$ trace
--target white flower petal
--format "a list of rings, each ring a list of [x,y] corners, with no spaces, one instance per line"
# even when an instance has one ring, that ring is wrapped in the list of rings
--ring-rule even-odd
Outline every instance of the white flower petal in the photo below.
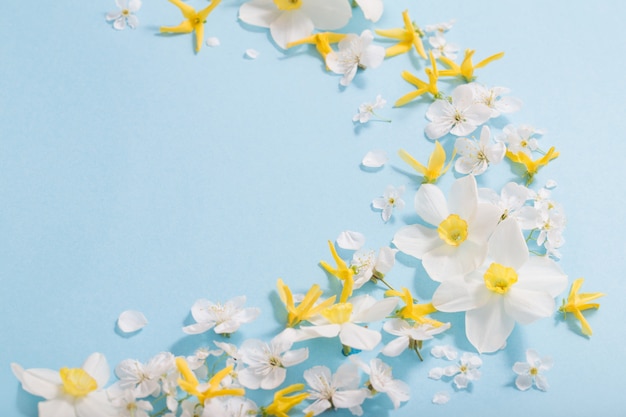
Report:
[[[437,226],[448,217],[449,213],[448,206],[446,199],[442,191],[437,186],[430,184],[423,184],[417,191],[414,201],[417,214],[426,222],[432,225]]]
[[[257,50],[250,48],[248,49],[246,49],[245,54],[246,57],[253,60],[258,58],[260,54]]]
[[[270,24],[270,32],[274,40],[281,48],[286,49],[286,45],[290,42],[296,41],[304,38],[310,35],[314,29],[314,25],[310,18],[300,9],[282,12],[279,17]]]
[[[141,312],[132,310],[126,310],[120,314],[117,323],[118,326],[121,331],[127,333],[131,333],[141,329],[146,326],[148,322],[145,316]]]
[[[545,376],[538,374],[539,375],[535,375],[535,383],[536,387],[542,391],[547,391],[549,387],[549,385]]]
[[[132,29],[135,29],[139,24],[139,20],[136,15],[131,14],[126,17],[126,18],[128,26]]]
[[[517,270],[523,266],[529,259],[529,254],[527,245],[525,239],[517,222],[512,218],[507,218],[498,225],[489,240],[489,247],[488,252],[490,257],[496,262],[500,264]]]
[[[341,344],[362,350],[373,350],[378,344],[382,337],[380,333],[374,330],[351,323],[348,322],[342,325],[341,331],[339,335]]]
[[[309,354],[308,348],[300,348],[302,349],[291,350],[284,353],[281,360],[283,364],[283,366],[288,367],[296,365],[304,361],[308,358]]]
[[[220,42],[219,38],[215,37],[208,37],[206,40],[206,42],[207,46],[214,47],[220,46]]]
[[[384,6],[382,0],[355,0],[361,9],[365,18],[373,22],[377,22],[383,14]]]
[[[282,13],[276,6],[272,0],[251,0],[241,5],[239,12],[239,18],[246,23],[257,26],[269,28],[272,22],[276,20]]]
[[[271,371],[267,374],[263,375],[260,384],[260,388],[267,390],[273,389],[277,387],[283,383],[286,377],[286,369],[281,367],[273,367]]]
[[[97,352],[90,355],[85,361],[82,366],[82,369],[95,379],[98,385],[98,388],[103,388],[109,380],[110,370],[106,359],[104,355]]]
[[[515,383],[518,389],[525,391],[529,389],[532,385],[532,378],[530,375],[526,374],[527,375],[520,375],[516,378]]]
[[[555,303],[554,298],[547,293],[523,289],[513,286],[508,292],[504,298],[504,305],[506,313],[516,321],[522,324],[529,324],[540,318],[548,317],[553,314],[555,307]]]
[[[497,351],[501,348],[512,331],[516,322],[505,313],[500,296],[493,301],[488,303],[482,307],[472,310],[466,312],[466,332],[468,339],[477,350],[482,353],[488,353]]]
[[[352,15],[352,9],[349,2],[345,1],[329,0],[317,0],[313,1],[302,1],[301,11],[306,14],[312,21],[316,28],[324,30],[334,30],[339,29],[346,25]]]
[[[39,417],[55,417],[59,416],[68,417],[77,417],[76,411],[74,406],[69,402],[63,399],[52,399],[52,400],[40,402],[38,405]]]
[[[382,150],[374,150],[367,153],[362,160],[362,165],[366,167],[374,168],[378,168],[383,166],[389,160],[388,156],[386,152]]]
[[[445,404],[449,401],[451,397],[449,393],[445,391],[441,391],[434,394],[432,401],[435,404],[441,405]]]
[[[52,399],[58,396],[60,391],[61,383],[59,372],[48,369],[42,369],[38,368],[25,370],[18,365],[12,367],[14,374],[22,384],[22,387],[25,391],[34,395],[42,397],[48,400]]]
[[[475,295],[460,277],[455,279],[449,279],[441,283],[434,293],[431,301],[437,310],[444,312],[457,312],[470,310],[479,307],[484,301],[476,299]]]
[[[356,323],[369,323],[382,320],[390,314],[395,308],[399,302],[399,298],[395,297],[384,298],[377,301],[372,297],[368,295],[363,296],[359,296],[352,299],[353,308],[352,321]]]
[[[409,336],[401,336],[396,338],[390,342],[386,345],[384,347],[381,352],[384,356],[393,357],[399,356],[403,352],[409,347]]]
[[[469,175],[458,179],[452,184],[448,197],[448,204],[447,204],[449,212],[456,214],[463,219],[467,221],[473,218],[477,208],[478,200],[478,193],[476,181],[473,175]]]
[[[437,380],[441,379],[444,374],[444,369],[440,367],[437,367],[433,368],[429,371],[428,376],[431,379]]]
[[[395,234],[392,243],[402,252],[412,256],[418,259],[422,259],[423,255],[428,252],[441,245],[441,239],[440,239],[436,229],[431,229],[421,225],[417,224],[403,227]]]
[[[202,322],[183,327],[183,329],[182,329],[184,333],[193,335],[196,334],[200,334],[205,332],[211,329],[214,325],[214,323]]]
[[[457,247],[443,243],[422,256],[422,261],[424,268],[429,275],[431,279],[440,282],[462,275],[464,275],[474,270],[483,263],[487,252],[487,246],[476,243],[472,241],[467,240]]]
[[[338,246],[343,249],[350,250],[358,250],[363,247],[365,241],[365,237],[362,233],[353,231],[346,230],[340,233],[336,240]]]
[[[567,277],[556,263],[547,257],[532,256],[517,272],[519,277],[515,287],[540,291],[547,292],[550,296],[555,297],[561,293],[567,286]]]

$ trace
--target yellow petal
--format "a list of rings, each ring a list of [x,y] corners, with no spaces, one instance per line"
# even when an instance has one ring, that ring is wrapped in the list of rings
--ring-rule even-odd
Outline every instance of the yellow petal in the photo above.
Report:
[[[401,158],[404,161],[408,164],[414,169],[418,172],[423,175],[425,175],[427,171],[425,166],[412,157],[412,156],[402,149],[398,151],[398,154]]]

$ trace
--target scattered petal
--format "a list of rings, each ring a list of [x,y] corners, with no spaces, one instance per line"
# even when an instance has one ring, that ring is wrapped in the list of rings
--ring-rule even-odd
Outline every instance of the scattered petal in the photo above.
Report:
[[[451,398],[449,393],[445,391],[441,391],[436,393],[433,397],[432,402],[435,404],[442,405],[447,403],[450,399]]]
[[[245,54],[246,57],[250,59],[256,59],[258,58],[260,54],[257,50],[253,49],[246,49]]]
[[[148,322],[145,316],[141,312],[130,310],[126,310],[120,314],[118,319],[117,324],[120,330],[125,333],[131,333],[141,329],[146,326]]]
[[[365,240],[365,236],[361,233],[353,231],[343,231],[336,239],[337,244],[340,248],[350,250],[357,250],[363,247]]]
[[[210,37],[206,39],[206,42],[207,46],[214,47],[220,46],[220,42],[219,38],[215,37]]]
[[[386,152],[382,150],[374,150],[368,152],[364,157],[362,161],[362,165],[366,167],[373,168],[378,168],[383,166],[388,160],[388,156]]]
[[[436,345],[431,350],[431,355],[437,358],[441,358],[445,357],[445,359],[450,360],[454,360],[458,357],[458,352],[450,345]]]

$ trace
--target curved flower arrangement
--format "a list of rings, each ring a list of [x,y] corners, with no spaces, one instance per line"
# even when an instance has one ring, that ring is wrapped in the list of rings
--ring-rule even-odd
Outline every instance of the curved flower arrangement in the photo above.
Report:
[[[489,88],[475,82],[477,70],[504,56],[500,52],[473,63],[475,51],[467,48],[460,63],[454,61],[458,48],[446,42],[445,35],[453,23],[420,27],[410,19],[408,10],[398,16],[399,28],[374,30],[382,39],[366,28],[361,34],[318,32],[314,30],[339,30],[350,21],[353,11],[349,0],[249,0],[239,8],[239,19],[248,24],[268,28],[275,44],[283,49],[311,43],[321,54],[329,70],[342,75],[340,84],[347,87],[360,70],[381,65],[385,59],[409,52],[426,65],[422,78],[405,70],[400,76],[417,89],[396,100],[397,107],[423,96],[432,100],[426,112],[425,136],[433,142],[434,151],[425,165],[401,149],[398,155],[422,176],[423,181],[412,201],[421,223],[400,227],[391,244],[376,252],[362,249],[364,237],[356,232],[343,232],[336,245],[355,254],[349,263],[339,255],[334,242],[328,242],[333,264],[322,261],[320,266],[341,285],[337,294],[327,294],[316,282],[303,294],[295,294],[283,280],[277,280],[277,294],[284,305],[285,329],[268,341],[247,338],[239,347],[218,336],[213,344],[185,357],[162,351],[145,363],[127,358],[114,368],[118,380],[107,387],[110,369],[103,354],[94,352],[80,368],[26,369],[15,363],[11,368],[25,391],[44,398],[39,404],[39,416],[105,417],[109,416],[152,417],[319,415],[331,409],[346,409],[356,416],[365,414],[370,398],[382,393],[389,398],[389,406],[397,409],[410,399],[409,385],[394,377],[391,366],[378,356],[366,362],[357,353],[366,350],[390,358],[416,353],[421,360],[423,346],[452,326],[429,316],[437,312],[465,312],[465,335],[479,354],[502,350],[515,325],[525,325],[556,313],[555,298],[567,288],[568,279],[558,265],[565,219],[562,209],[550,196],[554,181],[541,188],[532,188],[535,173],[560,155],[554,148],[541,152],[537,138],[542,132],[526,125],[508,125],[497,134],[489,120],[520,109],[520,100],[506,96],[508,89],[498,87]],[[246,305],[245,295],[223,302],[198,300],[190,309],[196,323],[183,327],[182,332],[195,335],[209,331],[226,337],[259,316],[260,310]],[[420,260],[429,278],[439,284],[430,301],[418,302],[408,288],[394,288],[389,278],[398,252]],[[528,349],[525,362],[517,362],[510,372],[520,390],[549,388],[544,372],[552,368],[553,360]],[[310,365],[297,384],[283,386],[290,368],[309,360],[308,340],[321,339],[318,343],[337,343],[337,355],[349,357],[337,370],[318,363]],[[429,379],[450,379],[459,390],[480,379],[484,357],[465,351],[456,365],[430,369]],[[215,0],[199,11],[179,0],[168,0],[181,10],[184,20],[177,26],[160,28],[163,33],[195,33],[195,51],[202,49],[204,24],[221,0]],[[578,292],[583,281],[577,279],[559,310],[573,315],[581,322],[583,335],[593,333],[581,311],[600,306],[592,301],[604,294]],[[475,177],[489,174],[490,167],[506,159],[521,173],[520,181],[507,183],[501,190],[479,189]],[[115,29],[134,28],[140,23],[134,14],[140,10],[141,0],[116,0],[119,10],[105,16]],[[404,187],[389,186],[372,204],[386,222],[393,216],[393,209],[402,209]],[[124,312],[117,323],[122,331],[136,331],[148,323],[140,312]],[[383,0],[356,0],[365,18],[376,23],[384,11]],[[365,123],[378,117],[373,111],[382,108],[386,101],[379,96],[374,103],[364,103],[352,122]],[[432,345],[431,354],[436,358],[456,360],[459,352],[449,346]],[[387,155],[373,150],[362,163],[377,170],[387,162]],[[458,175],[449,191],[443,190],[435,184],[453,166]],[[247,389],[267,393],[268,397],[261,406],[247,397]],[[456,136],[453,154],[448,156],[438,140]],[[387,286],[384,299],[370,295],[372,286]],[[451,89],[438,81],[448,76],[462,83]],[[432,401],[441,405],[451,398],[447,392],[439,392]],[[386,49],[374,42],[395,42]],[[384,345],[380,327],[389,335]],[[471,136],[480,127],[479,139]]]

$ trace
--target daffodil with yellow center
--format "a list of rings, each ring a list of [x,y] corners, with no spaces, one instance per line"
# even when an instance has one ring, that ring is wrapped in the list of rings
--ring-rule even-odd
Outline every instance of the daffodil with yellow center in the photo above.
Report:
[[[557,152],[553,146],[542,157],[536,160],[532,160],[527,154],[522,151],[518,151],[516,154],[509,151],[506,152],[506,157],[510,159],[513,162],[523,165],[525,168],[526,185],[529,185],[533,180],[539,169],[547,164],[551,161],[559,156],[559,152]]]
[[[436,182],[438,178],[447,172],[451,165],[456,152],[454,151],[447,165],[445,165],[446,153],[441,144],[437,141],[435,141],[435,147],[428,160],[427,166],[425,166],[419,162],[405,150],[401,149],[398,153],[402,160],[403,160],[419,173],[423,176],[423,183],[431,184]]]
[[[180,0],[168,0],[180,9],[185,19],[177,26],[166,26],[160,27],[160,32],[173,33],[190,33],[195,31],[195,51],[198,52],[201,48],[204,37],[204,24],[208,16],[221,1],[222,0],[214,0],[205,8],[198,12],[194,8]]]
[[[514,269],[494,262],[489,266],[484,274],[484,280],[486,288],[494,293],[502,295],[507,293],[510,289],[512,285],[518,281],[518,274]]]
[[[505,52],[501,52],[490,56],[484,59],[474,66],[472,58],[476,50],[466,49],[464,58],[460,66],[450,59],[444,56],[439,58],[442,63],[448,67],[448,69],[438,71],[440,76],[459,76],[465,79],[466,82],[471,82],[475,78],[474,73],[475,69],[482,68],[490,63],[503,57]]]
[[[435,60],[431,50],[429,54],[431,64],[431,68],[426,68],[425,72],[428,78],[428,82],[424,81],[407,71],[403,71],[401,75],[404,80],[415,86],[417,90],[408,93],[401,97],[395,102],[394,106],[399,107],[405,105],[411,101],[423,95],[429,93],[434,99],[442,97],[438,89],[437,85],[439,74]]]
[[[302,392],[289,396],[291,394],[301,391],[305,388],[305,384],[294,384],[276,392],[272,403],[266,407],[261,407],[260,411],[263,417],[271,416],[280,417],[289,417],[289,411],[294,407],[309,397],[309,392]]]
[[[402,14],[404,24],[404,28],[390,29],[378,29],[374,32],[381,36],[394,39],[399,40],[397,44],[391,47],[387,48],[386,53],[387,57],[395,56],[410,51],[414,46],[418,53],[422,58],[427,59],[422,40],[424,34],[417,26],[412,23],[408,14],[408,10],[405,10]]]
[[[319,286],[315,283],[308,291],[300,303],[296,307],[291,289],[279,278],[277,284],[279,297],[284,304],[287,310],[287,327],[293,327],[317,314],[334,303],[336,297],[333,296],[317,304],[316,303],[323,293]]]
[[[302,5],[302,0],[273,0],[274,3],[279,10],[294,10],[299,9]]]
[[[181,375],[177,382],[180,388],[189,394],[197,397],[199,402],[202,404],[209,399],[220,396],[244,396],[245,390],[241,388],[222,388],[220,384],[224,378],[230,374],[233,370],[233,366],[228,366],[218,372],[206,383],[200,383],[195,375],[190,369],[186,360],[180,356],[175,359],[176,366]]]
[[[439,236],[447,245],[454,246],[459,246],[467,239],[468,233],[468,223],[457,214],[450,214],[447,218],[440,223],[437,229]]]
[[[95,379],[89,375],[86,371],[81,368],[64,368],[66,367],[60,369],[59,373],[61,378],[63,391],[69,395],[78,398],[84,397],[98,388],[98,385]]]
[[[289,48],[304,44],[314,44],[316,48],[326,63],[326,56],[333,51],[331,44],[338,43],[347,36],[347,34],[328,32],[320,32],[293,42],[289,42],[286,46]],[[325,69],[329,70],[327,64]]]
[[[592,329],[583,315],[582,311],[590,309],[597,309],[601,306],[597,303],[589,303],[592,301],[605,295],[605,294],[597,292],[595,293],[578,293],[584,281],[584,278],[577,278],[572,284],[567,300],[564,299],[562,305],[559,309],[565,316],[569,313],[573,314],[575,318],[579,320],[581,324],[581,328],[583,335],[592,336]]]

